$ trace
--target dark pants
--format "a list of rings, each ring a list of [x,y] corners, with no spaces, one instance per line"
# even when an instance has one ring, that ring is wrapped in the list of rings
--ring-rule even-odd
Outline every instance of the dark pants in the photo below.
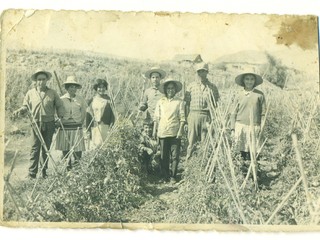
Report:
[[[150,155],[145,151],[144,151],[140,154],[139,158],[140,156],[140,162],[141,160],[143,170],[147,172],[147,173],[151,173],[150,162],[151,164],[152,159],[152,155]]]
[[[31,139],[31,147],[30,160],[29,175],[32,176],[36,176],[38,169],[40,154],[41,148],[42,150],[42,161],[40,162],[40,166],[42,170],[42,173],[46,173],[48,166],[47,154],[37,134],[38,130],[37,131],[36,126],[32,126]],[[55,125],[53,120],[52,122],[40,123],[37,124],[39,130],[48,150],[49,150],[52,142],[52,138],[55,131]]]
[[[181,139],[177,139],[176,137],[167,137],[165,138],[160,138],[160,150],[161,154],[160,165],[161,174],[166,180],[170,177],[176,178],[178,164],[179,162],[180,151]],[[170,161],[171,163],[171,174],[170,171]]]
[[[63,159],[64,157],[67,162],[68,160],[67,169],[68,170],[70,170],[72,167],[72,163],[70,154],[69,152],[71,151],[62,151],[63,155]],[[80,163],[78,161],[81,159],[82,155],[82,151],[76,151],[78,152],[73,152],[74,159],[74,163],[76,164]],[[67,156],[68,155],[70,156]]]
[[[208,132],[207,126],[207,122],[210,122],[210,118],[208,114],[205,114],[199,111],[192,111],[189,113],[188,120],[188,143],[187,154],[186,159],[189,159],[193,153],[195,144],[198,142],[204,141]]]

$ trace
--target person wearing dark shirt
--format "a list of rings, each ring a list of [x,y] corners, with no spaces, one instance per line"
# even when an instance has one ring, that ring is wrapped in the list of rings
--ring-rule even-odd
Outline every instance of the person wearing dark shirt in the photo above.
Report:
[[[109,131],[115,121],[115,116],[112,108],[111,99],[106,93],[106,91],[108,88],[108,83],[103,79],[97,79],[93,87],[97,94],[88,102],[89,108],[87,119],[88,127],[91,131],[92,140],[94,147],[98,147],[103,143],[106,138]]]

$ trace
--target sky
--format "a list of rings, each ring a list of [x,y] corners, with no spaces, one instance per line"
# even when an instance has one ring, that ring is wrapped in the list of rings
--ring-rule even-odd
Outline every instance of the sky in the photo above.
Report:
[[[174,13],[170,15],[163,13],[156,14],[151,12],[140,13],[132,12],[125,13],[121,12],[49,11],[12,11],[5,14],[3,29],[4,37],[7,48],[24,49],[58,49],[91,51],[138,59],[151,59],[156,61],[171,60],[175,54],[200,54],[205,61],[212,61],[224,55],[249,50],[276,52],[285,63],[301,70],[318,71],[318,50],[316,42],[305,48],[301,48],[298,42],[292,41],[288,44],[277,44],[277,38],[284,23],[291,25],[297,17],[280,15],[238,14],[210,14],[206,13],[200,14]],[[303,39],[311,35],[316,39],[316,27],[312,33],[302,31],[310,21],[310,17],[300,16],[298,20],[304,19],[304,23],[300,24],[300,28],[291,30],[287,27],[288,31],[295,31],[292,39],[298,39],[302,34]]]

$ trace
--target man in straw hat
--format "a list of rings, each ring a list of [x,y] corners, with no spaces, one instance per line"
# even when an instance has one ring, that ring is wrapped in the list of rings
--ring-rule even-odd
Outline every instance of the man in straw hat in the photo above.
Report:
[[[139,106],[139,110],[145,112],[143,111],[147,111],[146,114],[146,118],[154,119],[153,118],[156,105],[157,101],[164,95],[158,90],[160,83],[161,79],[164,79],[166,75],[166,72],[159,67],[152,67],[152,68],[145,72],[144,76],[146,79],[150,79],[151,83],[152,83],[152,87],[148,88],[144,93],[142,100]]]
[[[264,120],[265,115],[266,111],[266,103],[265,98],[263,93],[254,88],[259,85],[262,84],[263,80],[261,76],[257,74],[249,72],[238,75],[235,79],[236,84],[243,87],[243,91],[242,91],[235,97],[234,104],[231,114],[231,119],[230,117],[232,136],[234,137],[236,145],[236,149],[240,151],[241,155],[244,160],[250,160],[250,150],[251,152],[255,149],[250,149],[256,144],[259,135],[261,131],[261,124]]]
[[[86,115],[87,104],[83,97],[76,93],[79,88],[80,90],[82,86],[76,80],[76,76],[68,76],[66,82],[63,83],[67,93],[62,96],[61,99],[64,105],[66,112],[63,119],[61,119],[60,126],[57,134],[56,143],[56,150],[62,151],[64,159],[67,159],[67,165],[66,169],[69,171],[72,167],[71,160],[71,156],[73,155],[76,164],[80,160],[82,155],[82,151],[85,151],[85,146],[83,134],[83,128],[85,123]]]
[[[207,76],[209,71],[208,64],[203,62],[196,65],[196,71],[197,75],[196,80],[189,85],[186,90],[185,97],[186,104],[187,108],[188,136],[188,144],[186,160],[191,157],[196,142],[204,140],[208,131],[207,126],[211,120],[210,111],[214,110],[217,106],[217,103],[219,99],[219,92],[215,84],[209,82]]]
[[[40,151],[42,148],[42,161],[40,164],[42,171],[42,177],[47,178],[48,159],[46,151],[43,145],[45,143],[46,148],[50,150],[52,139],[55,129],[55,122],[54,124],[55,112],[60,119],[64,116],[65,110],[62,102],[56,91],[47,87],[47,83],[53,75],[51,73],[40,68],[39,70],[35,71],[31,78],[34,83],[35,87],[27,92],[23,102],[23,106],[14,112],[12,116],[16,117],[23,113],[28,112],[29,115],[32,122],[31,143],[30,165],[29,170],[29,178],[36,178],[39,163]]]
[[[166,182],[170,177],[171,182],[176,182],[177,171],[179,160],[180,154],[181,138],[183,134],[183,130],[185,122],[185,106],[183,100],[175,96],[182,88],[182,84],[178,81],[171,79],[167,79],[166,81],[159,85],[159,91],[165,95],[157,103],[155,111],[154,120],[154,128],[155,138],[158,137],[160,142],[160,148],[161,158],[160,162],[161,174]],[[171,163],[171,172],[170,169],[170,161]]]

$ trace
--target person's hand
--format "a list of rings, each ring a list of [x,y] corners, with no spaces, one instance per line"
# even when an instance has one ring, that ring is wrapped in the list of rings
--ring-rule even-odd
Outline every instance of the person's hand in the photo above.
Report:
[[[91,131],[86,130],[85,132],[84,130],[84,139],[86,140],[90,140],[92,136],[91,135]]]
[[[186,123],[184,126],[184,130],[187,134],[188,130],[188,125]]]
[[[183,132],[182,130],[181,130],[179,130],[177,134],[177,137],[175,137],[179,139],[182,138]]]
[[[235,137],[235,133],[234,129],[231,129],[231,139],[235,140],[234,139]]]
[[[156,140],[157,138],[157,131],[153,131],[152,136],[152,138]]]
[[[153,154],[153,150],[150,148],[146,148],[146,151],[148,155],[152,155]]]
[[[12,115],[14,121],[17,117],[19,117],[21,110],[19,109],[15,111],[14,111]]]

